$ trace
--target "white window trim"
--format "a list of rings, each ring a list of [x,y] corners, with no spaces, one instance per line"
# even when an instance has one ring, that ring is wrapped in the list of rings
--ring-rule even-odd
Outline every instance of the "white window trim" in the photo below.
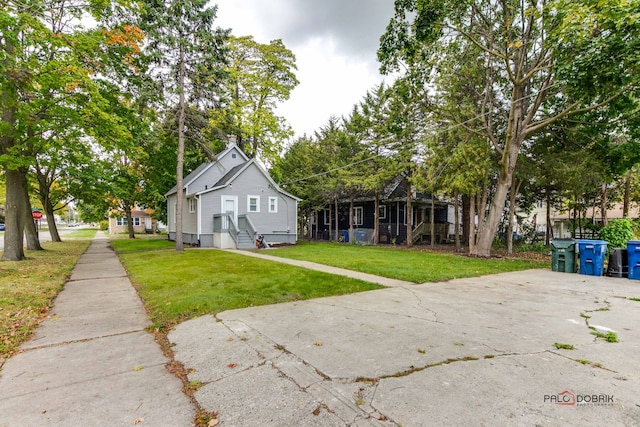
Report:
[[[385,205],[379,205],[379,219],[386,219],[387,217],[387,206]]]
[[[362,225],[363,223],[363,207],[354,207],[353,218],[354,216],[354,225]],[[358,214],[357,212],[359,211],[360,213]]]
[[[277,213],[278,211],[278,198],[273,196],[270,196],[268,199],[268,209],[269,213]],[[273,201],[273,205],[272,204]]]
[[[189,213],[196,213],[197,207],[197,200],[194,196],[193,198],[189,198]]]
[[[116,219],[116,225],[119,226],[127,226],[128,222],[126,217],[120,217]],[[133,226],[140,226],[141,224],[140,217],[132,217],[132,222]]]
[[[247,212],[252,213],[259,213],[260,211],[260,196],[254,195],[248,195],[247,198]],[[251,205],[250,201],[254,198],[256,199],[256,210],[251,210]]]
[[[324,209],[324,225],[330,225],[330,211],[327,207],[327,209]]]

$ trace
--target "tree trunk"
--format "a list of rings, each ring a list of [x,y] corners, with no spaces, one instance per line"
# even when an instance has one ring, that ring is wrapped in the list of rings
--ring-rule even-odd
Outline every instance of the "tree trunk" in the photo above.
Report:
[[[9,261],[18,261],[26,259],[23,244],[23,237],[25,225],[24,221],[25,219],[24,210],[26,210],[25,202],[21,186],[23,182],[26,182],[26,177],[23,181],[24,175],[22,171],[5,168],[6,197],[5,206],[5,222],[6,228],[4,236],[4,250],[2,260]]]
[[[355,244],[354,225],[354,201],[353,196],[350,197],[349,224],[349,243],[351,244]]]
[[[331,241],[332,239],[332,206],[330,202],[328,205],[328,226],[329,224],[328,233],[328,241]]]
[[[545,241],[545,245],[549,245],[551,240],[553,239],[553,226],[551,222],[551,198],[549,188],[546,188],[546,220]]]
[[[43,249],[39,242],[38,231],[32,215],[31,203],[28,191],[27,172],[26,168],[20,170],[20,180],[21,182],[20,187],[21,195],[24,200],[22,215],[24,216],[24,232],[26,244],[26,249],[30,251],[39,251]]]
[[[432,191],[431,197],[430,216],[429,215],[430,225],[430,246],[433,247],[435,246],[435,195]]]
[[[628,218],[629,210],[630,197],[631,187],[631,171],[628,171],[625,180],[624,194],[623,209],[623,217]]]
[[[135,239],[135,235],[132,214],[131,204],[128,202],[124,202],[123,204],[124,208],[125,216],[127,220],[127,225],[128,235],[129,239]]]
[[[176,225],[176,251],[184,251],[183,236],[183,216],[184,188],[183,178],[185,139],[185,101],[185,75],[186,71],[185,56],[185,52],[181,46],[179,54],[178,73],[178,88],[179,94],[178,117],[178,146],[176,170],[177,184]]]
[[[602,183],[601,188],[601,213],[602,225],[603,227],[608,225],[607,209],[608,201],[608,191],[606,183]]]
[[[412,212],[413,208],[412,203],[412,186],[410,181],[407,177],[406,186],[406,210],[405,212],[407,225],[406,226],[406,231],[407,237],[406,246],[411,247],[413,246],[413,233]]]
[[[476,206],[478,218],[478,225],[477,234],[480,235],[483,231],[485,224],[484,217],[486,210],[487,201],[488,195],[488,187],[485,183],[482,188],[482,193],[477,196]]]
[[[515,174],[512,178],[512,182],[509,201],[509,208],[507,234],[507,254],[512,256],[513,252],[513,231],[514,233],[513,225],[515,216],[516,202],[517,195],[522,181],[515,183]]]
[[[468,240],[469,254],[473,254],[476,246],[475,225],[475,215],[476,217],[475,208],[475,195],[469,196],[469,236]]]
[[[335,234],[336,236],[335,241],[339,241],[339,235],[338,237],[339,229],[339,215],[338,202],[338,198],[336,197],[334,201],[335,207]]]
[[[61,242],[61,240],[57,227],[55,220],[55,212],[49,196],[49,192],[45,185],[45,188],[40,181],[40,173],[38,173],[39,187],[39,199],[43,206],[43,209],[48,221],[48,227],[52,242]]]
[[[487,257],[491,256],[491,249],[505,206],[508,193],[520,150],[525,137],[523,122],[525,114],[525,107],[530,100],[526,96],[525,83],[520,82],[514,85],[512,92],[512,100],[505,138],[505,144],[501,151],[500,172],[490,207],[480,233],[478,241],[473,254],[477,256]],[[484,211],[479,213],[484,217]]]
[[[374,245],[378,245],[379,241],[379,194],[376,190],[374,202],[374,230],[373,243]]]
[[[455,248],[455,252],[460,252],[461,248],[460,235],[459,236],[460,226],[459,203],[459,192],[455,190],[454,197],[454,234]]]
[[[462,195],[462,245],[468,245],[470,240],[470,197],[466,195]]]

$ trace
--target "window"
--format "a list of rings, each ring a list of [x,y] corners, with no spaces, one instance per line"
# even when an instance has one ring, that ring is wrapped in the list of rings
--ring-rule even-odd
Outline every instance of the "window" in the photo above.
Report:
[[[354,225],[362,225],[363,223],[363,208],[361,207],[354,207],[354,213],[353,211],[354,219]]]
[[[326,225],[330,225],[330,213],[331,213],[329,209],[324,209],[324,224]]]
[[[237,154],[236,153],[232,153],[231,156],[234,160],[235,159],[237,158]]]
[[[127,219],[126,217],[116,218],[116,225],[119,226],[125,226],[128,224]],[[133,226],[140,226],[141,222],[139,217],[134,217],[133,216],[132,221]]]
[[[259,201],[260,197],[258,196],[248,196],[247,201],[247,207],[249,212],[260,212],[259,207]]]
[[[177,201],[173,206],[173,223],[175,224],[177,220]]]
[[[195,213],[197,209],[197,199],[194,197],[189,199],[189,212],[191,213]]]
[[[385,205],[380,205],[379,208],[379,219],[386,219],[387,217],[387,206]]]
[[[270,213],[277,213],[278,207],[278,201],[277,197],[269,197],[269,207],[268,209]]]

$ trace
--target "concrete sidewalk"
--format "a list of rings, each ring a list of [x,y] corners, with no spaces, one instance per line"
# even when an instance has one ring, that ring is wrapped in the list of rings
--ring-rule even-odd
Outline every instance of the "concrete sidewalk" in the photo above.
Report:
[[[165,365],[168,361],[151,334],[144,330],[149,324],[144,308],[125,271],[101,232],[99,238],[93,240],[87,252],[81,257],[64,289],[57,297],[53,309],[37,330],[35,336],[21,347],[23,351],[8,360],[0,372],[0,427],[39,426],[131,426],[135,424],[151,426],[192,426],[195,410],[188,397],[181,392],[182,382],[167,371]]]
[[[304,268],[348,277],[378,284],[387,287],[398,287],[414,285],[416,283],[378,276],[371,274],[346,269],[307,261],[291,259],[269,255],[263,251],[257,252],[253,251],[225,249],[225,251],[233,253],[267,260]]]

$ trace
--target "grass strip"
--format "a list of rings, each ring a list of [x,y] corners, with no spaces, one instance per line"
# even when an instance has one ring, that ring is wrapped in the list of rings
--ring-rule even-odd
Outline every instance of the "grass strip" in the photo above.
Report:
[[[296,245],[280,248],[266,252],[270,255],[291,259],[312,261],[318,263],[416,283],[421,283],[479,276],[512,271],[549,267],[549,261],[514,258],[478,258],[442,252],[429,251],[419,248],[387,247],[315,242],[300,242]]]
[[[44,251],[26,251],[27,261],[0,261],[0,362],[15,353],[22,342],[28,340],[38,323],[47,313],[55,297],[63,287],[78,259],[86,250],[91,242],[79,240],[58,243],[48,242],[42,242]]]
[[[75,230],[74,231],[67,233],[62,236],[64,238],[76,238],[80,239],[85,238],[90,239],[94,238],[97,232],[97,229],[93,228],[85,228],[81,229]]]

